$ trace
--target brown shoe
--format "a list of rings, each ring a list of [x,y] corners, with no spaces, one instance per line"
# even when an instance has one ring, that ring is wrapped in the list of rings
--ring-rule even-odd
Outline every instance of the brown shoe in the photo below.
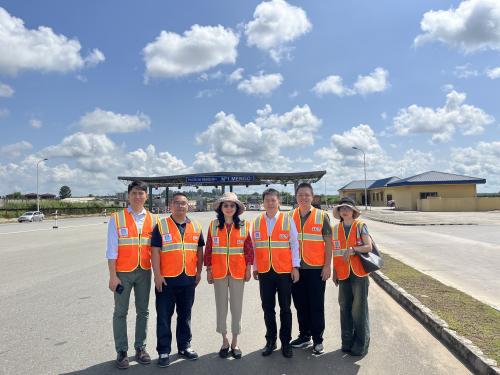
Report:
[[[129,361],[128,356],[126,351],[121,351],[119,352],[118,352],[116,361],[115,362],[117,368],[122,369],[128,369],[129,367]]]
[[[138,363],[139,362],[141,364],[146,365],[151,363],[151,359],[150,355],[146,352],[145,348],[138,348],[140,349],[136,349],[136,353],[135,357]]]

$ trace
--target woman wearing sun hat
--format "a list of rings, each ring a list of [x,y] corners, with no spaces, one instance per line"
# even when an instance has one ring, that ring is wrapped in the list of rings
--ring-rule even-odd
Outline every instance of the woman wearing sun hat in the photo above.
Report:
[[[355,253],[370,252],[372,248],[372,243],[365,223],[359,220],[360,212],[351,198],[343,197],[333,209],[333,216],[340,221],[333,227],[333,247],[334,269],[332,279],[339,287],[338,301],[340,306],[341,334],[342,345],[341,350],[355,356],[362,356],[366,354],[369,346],[370,338],[368,303],[368,291],[369,283],[368,274],[364,269],[359,256]]]
[[[227,358],[230,354],[237,359],[241,358],[242,353],[237,343],[237,338],[241,331],[241,320],[244,284],[251,276],[251,267],[254,257],[254,251],[250,233],[250,223],[239,218],[245,209],[243,203],[239,201],[236,194],[229,192],[224,194],[213,205],[214,210],[217,214],[217,219],[211,221],[208,231],[207,241],[205,249],[205,265],[207,269],[207,281],[214,284],[216,307],[217,324],[216,331],[222,335],[223,343],[218,355],[223,358]],[[226,322],[229,302],[231,313],[231,322],[232,340],[230,345],[228,340]]]

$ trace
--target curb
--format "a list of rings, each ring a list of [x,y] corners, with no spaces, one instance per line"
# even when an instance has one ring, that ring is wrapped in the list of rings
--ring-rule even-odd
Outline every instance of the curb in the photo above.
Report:
[[[486,357],[481,350],[466,338],[459,335],[454,331],[450,329],[447,323],[436,315],[428,308],[417,299],[391,280],[380,271],[370,273],[373,280],[380,286],[397,302],[411,314],[429,331],[437,338],[453,353],[475,373],[483,375],[500,375],[500,369],[497,365],[496,361]]]
[[[399,222],[393,221],[376,218],[375,217],[365,216],[367,219],[379,222],[391,224],[395,225],[408,226],[429,226],[448,225],[479,225],[476,223],[419,223]]]

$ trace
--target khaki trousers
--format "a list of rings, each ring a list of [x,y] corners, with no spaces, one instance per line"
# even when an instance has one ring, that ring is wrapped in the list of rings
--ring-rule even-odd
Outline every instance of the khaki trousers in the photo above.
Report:
[[[244,286],[244,280],[235,279],[231,276],[227,276],[222,279],[214,279],[214,288],[216,304],[216,309],[217,323],[216,332],[223,334],[227,334],[227,322],[228,304],[230,305],[231,315],[231,330],[232,334],[241,334],[241,321]]]

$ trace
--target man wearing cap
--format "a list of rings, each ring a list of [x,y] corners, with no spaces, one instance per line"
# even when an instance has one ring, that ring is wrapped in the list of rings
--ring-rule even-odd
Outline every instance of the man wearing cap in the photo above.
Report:
[[[236,194],[232,192],[227,192],[212,205],[217,215],[217,219],[211,221],[208,232],[204,258],[207,269],[207,280],[209,284],[214,284],[217,322],[216,331],[222,335],[222,345],[219,351],[220,358],[227,358],[230,353],[233,358],[238,359],[242,358],[242,352],[238,345],[238,336],[241,332],[241,320],[243,300],[244,284],[251,278],[251,267],[253,263],[254,253],[250,232],[250,223],[239,218],[245,209],[243,203],[239,201]],[[232,340],[230,345],[227,336],[227,328],[226,324],[228,309],[228,299],[231,312],[231,324]]]
[[[341,221],[333,227],[333,245],[334,267],[335,271],[332,279],[339,287],[339,293],[338,298],[340,309],[342,351],[354,356],[362,356],[367,353],[370,341],[369,315],[368,308],[368,299],[369,278],[357,253],[369,253],[372,249],[372,243],[366,225],[358,219],[361,213],[351,198],[343,197],[333,209],[334,217]]]
[[[149,314],[148,308],[151,285],[151,264],[150,241],[151,234],[156,218],[143,207],[147,199],[147,185],[140,181],[134,181],[128,185],[128,195],[129,207],[112,215],[108,223],[107,249],[106,256],[108,260],[109,280],[109,288],[114,295],[113,332],[117,355],[116,366],[121,369],[129,368],[127,326],[127,317],[131,292],[134,288],[136,314],[135,337],[134,347],[136,351],[135,359],[142,364],[148,364],[152,361],[145,349],[146,345],[147,325]]]
[[[296,227],[290,216],[279,211],[280,199],[278,190],[270,188],[263,192],[263,204],[266,212],[258,216],[254,222],[252,237],[255,245],[254,278],[259,280],[260,293],[266,328],[266,344],[262,352],[262,356],[269,356],[276,349],[277,331],[275,308],[277,292],[280,309],[280,319],[281,325],[279,333],[281,344],[281,350],[284,357],[290,358],[294,355],[290,344],[292,324],[291,303],[291,293],[292,283],[299,281],[299,271],[300,261]]]
[[[172,211],[171,216],[159,219],[151,237],[152,253],[151,257],[154,275],[157,318],[157,351],[159,355],[158,366],[163,367],[169,367],[172,337],[171,328],[171,320],[175,308],[177,313],[176,339],[179,356],[190,360],[196,360],[199,356],[191,347],[191,311],[194,301],[196,285],[200,282],[203,260],[203,251],[204,241],[201,226],[187,217],[188,207],[188,199],[184,193],[178,192],[173,195],[171,207]]]
[[[312,206],[314,194],[311,184],[305,182],[298,185],[296,192],[297,207],[291,212],[291,216],[297,228],[301,259],[300,266],[300,280],[292,285],[292,295],[297,314],[299,329],[299,336],[291,342],[292,347],[303,348],[311,345],[311,336],[313,340],[313,354],[318,355],[324,353],[323,342],[323,333],[325,328],[324,299],[326,281],[331,275],[332,251],[332,232],[329,218],[326,212]]]

